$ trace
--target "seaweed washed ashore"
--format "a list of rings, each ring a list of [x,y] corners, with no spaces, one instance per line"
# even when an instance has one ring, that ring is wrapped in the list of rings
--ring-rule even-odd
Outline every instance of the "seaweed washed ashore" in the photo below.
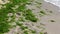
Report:
[[[41,24],[39,24],[39,26],[37,25],[37,27],[35,25],[40,20],[36,16],[33,11],[34,9],[29,9],[29,8],[27,8],[28,5],[32,5],[33,2],[35,3],[34,5],[36,5],[36,7],[38,7],[40,9],[41,8],[41,4],[43,4],[41,2],[40,3],[33,0],[33,1],[32,0],[0,0],[0,34],[8,34],[12,28],[16,28],[17,27],[18,28],[19,27],[19,30],[17,32],[11,33],[10,34],[37,34],[38,33],[38,34],[44,34],[44,32],[43,32],[46,29],[42,27],[44,24],[41,23]],[[43,14],[43,15],[46,15],[46,13],[44,11],[39,11],[38,15],[40,13],[41,16]],[[35,27],[33,30],[32,27]],[[27,23],[27,25],[25,25]],[[30,25],[29,23],[31,23]],[[33,26],[30,26],[33,25]],[[42,25],[40,26],[40,25]],[[37,28],[37,27],[39,27]],[[39,28],[41,28],[39,29]],[[36,30],[36,29],[38,29]],[[25,22],[26,22],[26,23]],[[28,22],[28,23],[27,22]],[[31,28],[30,27],[31,27]],[[41,29],[41,30],[40,30]],[[38,30],[39,30],[39,31]]]

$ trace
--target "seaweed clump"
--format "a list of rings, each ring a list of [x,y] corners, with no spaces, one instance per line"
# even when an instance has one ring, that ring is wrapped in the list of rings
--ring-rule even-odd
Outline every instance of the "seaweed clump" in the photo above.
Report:
[[[24,13],[26,15],[24,16],[26,20],[29,20],[33,22],[36,22],[37,21],[37,19],[34,14],[34,16],[31,10],[25,10],[26,8],[25,5],[28,4],[29,0],[9,0],[10,2],[5,4],[1,4],[2,6],[6,6],[6,8],[3,7],[0,9],[0,34],[2,33],[5,33],[8,32],[10,27],[11,27],[11,24],[10,24],[11,22],[10,21],[7,21],[9,17],[7,16],[8,13],[13,13],[14,14],[14,13],[21,12]],[[16,6],[17,4],[19,7],[15,9],[11,9]],[[27,27],[23,28],[21,27],[22,29],[25,29]],[[11,16],[15,18],[15,16]],[[14,19],[10,20],[13,21]],[[18,24],[19,26],[20,24]],[[26,12],[25,11],[26,11]],[[25,12],[25,13],[24,12]]]

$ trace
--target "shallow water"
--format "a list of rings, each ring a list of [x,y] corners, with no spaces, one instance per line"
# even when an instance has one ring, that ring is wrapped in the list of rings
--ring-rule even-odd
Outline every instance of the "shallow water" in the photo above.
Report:
[[[49,2],[59,7],[60,7],[60,0],[46,0],[44,1]]]

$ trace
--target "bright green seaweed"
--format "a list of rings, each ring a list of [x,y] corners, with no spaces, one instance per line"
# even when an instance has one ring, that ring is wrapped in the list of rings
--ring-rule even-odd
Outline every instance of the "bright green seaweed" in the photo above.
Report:
[[[21,12],[25,14],[23,15],[27,21],[28,20],[29,20],[33,22],[37,22],[37,19],[30,9],[26,10],[24,9],[26,9],[25,5],[28,4],[29,0],[8,0],[11,2],[3,5],[2,3],[2,5],[7,7],[5,8],[1,8],[0,11],[0,34],[3,33],[1,34],[8,32],[10,27],[12,26],[8,23],[12,23],[8,21],[7,21],[9,17],[6,15],[9,13],[14,13],[12,14],[19,12]],[[28,27],[23,27],[22,24],[16,23],[19,27],[20,25],[23,30],[27,28]],[[18,8],[14,10],[14,9],[11,8],[16,6],[14,5],[18,5],[19,7]],[[20,4],[23,3],[23,5]],[[11,20],[14,21],[14,19]],[[14,15],[13,17],[15,18]],[[26,32],[26,34],[27,34],[27,33]]]

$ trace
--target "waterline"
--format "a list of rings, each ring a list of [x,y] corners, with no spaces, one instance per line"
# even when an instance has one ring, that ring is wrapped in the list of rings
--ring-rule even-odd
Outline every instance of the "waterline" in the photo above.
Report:
[[[45,1],[53,4],[59,7],[60,7],[60,0],[43,0]]]

